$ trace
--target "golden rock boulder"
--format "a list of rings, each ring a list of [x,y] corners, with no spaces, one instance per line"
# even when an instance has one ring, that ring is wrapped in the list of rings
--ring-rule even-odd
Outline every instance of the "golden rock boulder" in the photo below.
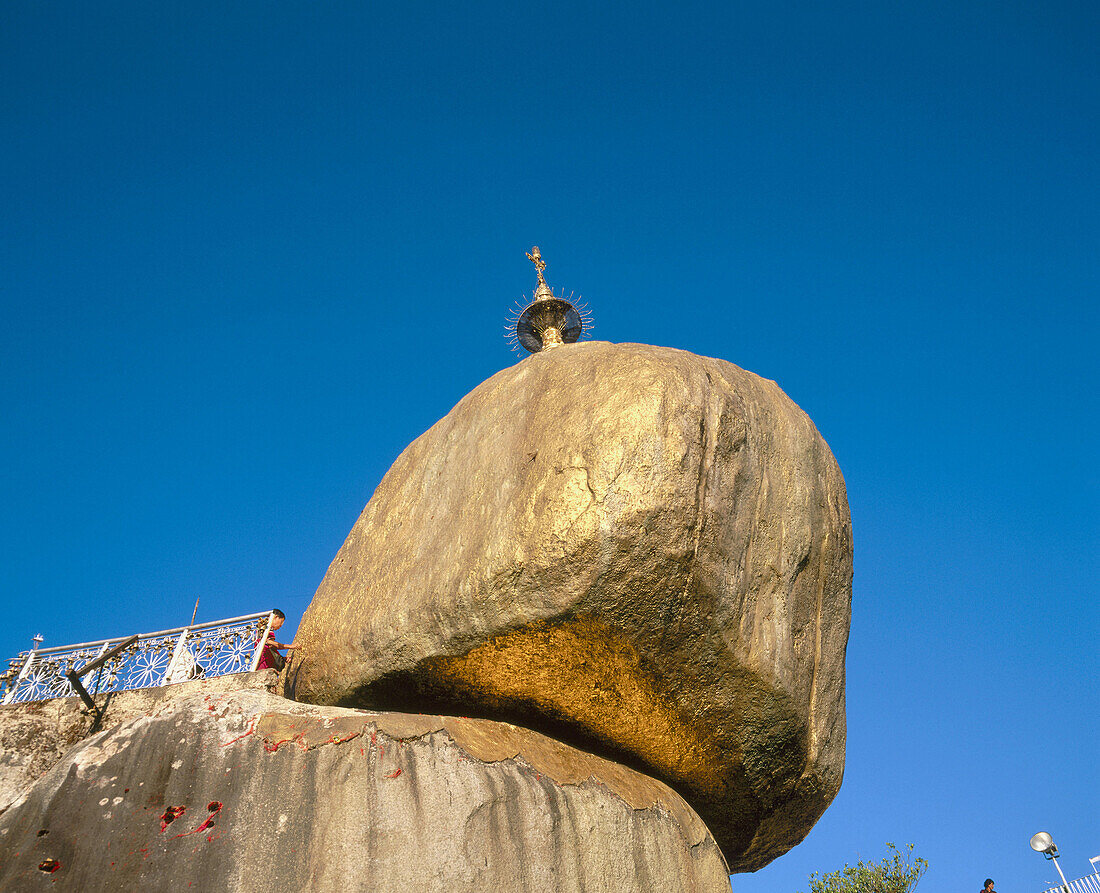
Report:
[[[289,667],[288,690],[301,701],[509,720],[635,768],[674,787],[705,820],[735,871],[756,869],[800,842],[838,791],[845,761],[844,660],[850,617],[852,562],[851,523],[842,475],[813,422],[773,384],[729,363],[667,348],[591,342],[537,354],[485,381],[401,454],[379,485],[333,562],[300,625],[301,658]]]

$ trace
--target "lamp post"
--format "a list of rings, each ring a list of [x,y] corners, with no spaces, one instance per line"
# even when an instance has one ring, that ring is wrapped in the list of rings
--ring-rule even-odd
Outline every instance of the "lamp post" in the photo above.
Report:
[[[1069,886],[1064,874],[1057,860],[1059,854],[1050,834],[1046,832],[1038,832],[1030,840],[1030,845],[1033,850],[1043,854],[1046,859],[1053,861],[1067,891],[1069,890]]]

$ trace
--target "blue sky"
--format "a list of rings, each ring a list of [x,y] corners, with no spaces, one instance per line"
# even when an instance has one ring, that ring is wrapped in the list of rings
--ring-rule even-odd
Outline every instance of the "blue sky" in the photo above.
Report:
[[[1062,2],[449,5],[341,3],[11,3],[0,9],[0,378],[2,657],[16,654],[40,630],[55,645],[184,624],[198,595],[200,621],[282,606],[293,628],[355,518],[395,455],[481,380],[514,361],[501,334],[508,308],[536,284],[524,250],[541,245],[550,284],[585,296],[601,339],[669,345],[728,360],[778,382],[816,421],[846,476],[855,532],[856,572],[848,673],[848,762],[843,790],[804,844],[734,887],[746,893],[806,890],[806,877],[911,841],[932,864],[923,891],[975,891],[991,875],[1002,893],[1038,893],[1058,876],[1026,843],[1038,829],[1055,835],[1068,876],[1083,876],[1100,847],[1097,399],[1100,261],[1100,6]]]

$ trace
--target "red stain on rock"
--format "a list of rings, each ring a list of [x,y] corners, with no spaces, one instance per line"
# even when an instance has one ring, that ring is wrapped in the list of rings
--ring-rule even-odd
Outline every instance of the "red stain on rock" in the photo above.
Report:
[[[228,746],[240,740],[253,734],[254,729],[258,716],[254,716],[251,721],[247,730],[240,735],[222,744],[222,747]]]
[[[183,815],[186,811],[186,806],[169,806],[161,816],[161,833],[163,833],[172,822],[177,818]]]
[[[386,778],[396,778],[401,775],[403,770],[400,768],[398,768],[391,773],[385,775]]]
[[[39,863],[38,867],[41,871],[52,874],[58,871],[62,867],[60,862],[57,860],[52,858],[48,858]]]
[[[285,744],[294,744],[301,750],[308,750],[308,747],[303,743],[302,738],[303,732],[289,738],[272,741],[265,740],[263,745],[265,750],[271,753],[277,752],[280,747]]]
[[[224,806],[220,801],[211,801],[207,807],[210,813],[206,820],[195,829],[175,835],[172,839],[176,839],[201,833],[215,826],[215,818]]]

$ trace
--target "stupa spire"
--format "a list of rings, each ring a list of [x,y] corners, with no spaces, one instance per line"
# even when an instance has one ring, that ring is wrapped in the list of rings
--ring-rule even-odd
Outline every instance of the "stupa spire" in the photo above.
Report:
[[[527,258],[532,261],[536,268],[538,280],[538,287],[536,291],[536,298],[543,294],[548,297],[552,297],[552,291],[547,284],[544,274],[546,264],[542,257],[538,246],[533,246],[532,250],[526,254]]]

